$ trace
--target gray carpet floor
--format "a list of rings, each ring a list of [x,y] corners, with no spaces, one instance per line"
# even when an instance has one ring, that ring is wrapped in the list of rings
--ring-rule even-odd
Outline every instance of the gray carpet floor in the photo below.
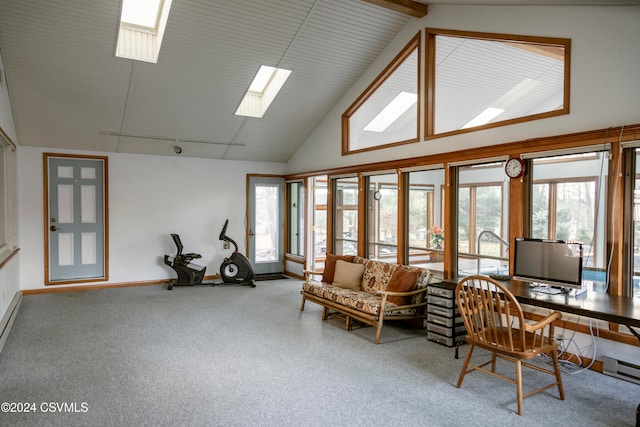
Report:
[[[516,415],[515,387],[511,384],[477,373],[468,376],[459,390],[455,385],[467,346],[461,347],[461,359],[454,359],[454,350],[426,340],[424,331],[390,325],[383,328],[381,344],[373,344],[374,328],[366,327],[347,332],[339,319],[321,320],[321,307],[311,303],[300,313],[300,281],[291,279],[259,282],[256,287],[177,287],[168,292],[162,285],[26,296],[0,358],[0,402],[26,403],[36,412],[0,413],[0,425],[49,426],[384,426],[388,425],[417,426],[635,426],[635,411],[640,399],[640,386],[591,371],[564,375],[566,400],[560,402],[554,389],[524,400],[524,416]],[[538,385],[541,374],[529,371],[525,376],[525,387]],[[499,368],[511,372],[514,365],[505,363]],[[487,357],[478,349],[473,359]]]

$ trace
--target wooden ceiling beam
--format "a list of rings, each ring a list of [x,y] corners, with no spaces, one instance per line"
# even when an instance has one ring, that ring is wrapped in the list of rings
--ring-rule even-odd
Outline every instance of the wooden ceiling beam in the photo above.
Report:
[[[410,0],[363,0],[363,1],[398,12],[409,15],[414,17],[421,18],[427,15],[427,4],[420,3]]]

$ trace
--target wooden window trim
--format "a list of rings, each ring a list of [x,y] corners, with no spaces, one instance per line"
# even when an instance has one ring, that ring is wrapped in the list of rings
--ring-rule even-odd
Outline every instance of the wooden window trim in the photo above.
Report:
[[[520,123],[567,114],[570,112],[570,106],[571,40],[564,38],[512,35],[507,34],[453,30],[432,28],[425,28],[425,78],[424,139],[426,140],[473,132],[486,129]],[[436,81],[436,38],[438,36],[460,37],[492,41],[524,43],[533,48],[543,49],[544,45],[549,46],[562,46],[564,50],[564,79],[563,96],[564,101],[562,109],[544,112],[522,117],[505,120],[464,129],[435,133],[435,105],[436,99],[435,95]]]
[[[346,155],[376,150],[420,141],[420,123],[422,98],[421,83],[422,81],[420,72],[422,60],[421,49],[421,34],[419,31],[400,52],[349,107],[342,115],[342,156]],[[388,143],[360,149],[351,149],[349,136],[350,132],[350,120],[353,115],[412,53],[417,50],[418,57],[417,62],[418,66],[417,73],[417,94],[416,137],[407,140]]]

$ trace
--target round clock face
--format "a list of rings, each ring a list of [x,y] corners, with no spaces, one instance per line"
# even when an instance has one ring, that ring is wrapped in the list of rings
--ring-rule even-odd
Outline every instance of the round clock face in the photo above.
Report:
[[[511,178],[517,178],[521,177],[524,173],[525,168],[524,163],[520,158],[510,158],[506,163],[505,167],[505,171],[507,175]]]
[[[382,196],[380,192],[381,191],[378,191],[374,192],[373,196],[375,200],[380,200]]]

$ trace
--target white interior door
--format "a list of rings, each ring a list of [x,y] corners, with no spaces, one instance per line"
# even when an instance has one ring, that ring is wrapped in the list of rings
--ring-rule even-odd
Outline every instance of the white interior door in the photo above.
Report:
[[[284,179],[279,177],[269,177],[249,176],[249,228],[248,232],[249,240],[249,257],[253,264],[257,274],[278,273],[283,272],[284,252]]]
[[[45,262],[47,266],[45,276],[45,284],[65,283],[90,280],[106,280],[105,199],[105,158],[54,157],[45,154],[46,158],[48,184],[46,197],[48,201],[45,214],[47,219]]]

